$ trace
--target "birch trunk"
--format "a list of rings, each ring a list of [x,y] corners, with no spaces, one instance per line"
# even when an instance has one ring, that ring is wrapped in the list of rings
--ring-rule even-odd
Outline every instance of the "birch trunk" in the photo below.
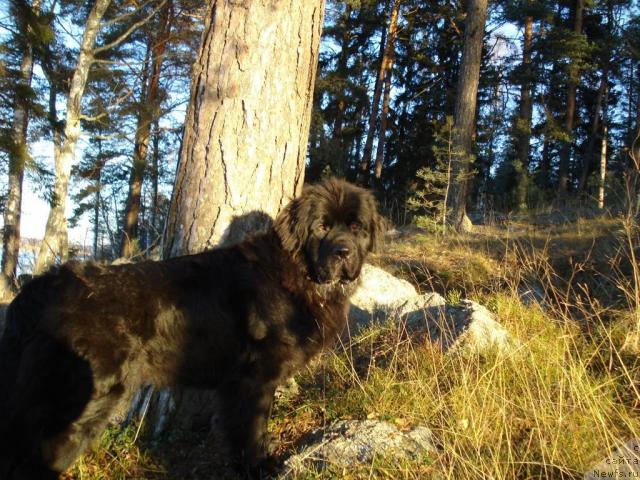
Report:
[[[29,154],[27,144],[27,134],[29,118],[29,96],[27,92],[31,89],[31,85],[33,73],[33,46],[26,38],[20,69],[20,77],[16,94],[12,130],[12,143],[9,158],[7,202],[4,213],[3,248],[0,283],[0,296],[9,297],[16,284],[16,275],[19,256],[22,195],[25,163]],[[40,0],[34,0],[30,8],[37,17],[40,10]]]
[[[487,14],[487,0],[469,0],[465,22],[463,53],[458,78],[457,93],[455,105],[453,141],[452,181],[450,196],[450,223],[458,231],[469,230],[471,223],[466,214],[466,207],[470,167],[474,160],[475,122],[477,103],[477,96],[484,31]]]
[[[602,123],[603,129],[600,156],[598,191],[598,208],[603,211],[605,204],[605,185],[607,166],[608,135],[608,108],[609,92],[607,87],[605,87],[604,97],[602,111]]]
[[[97,0],[90,12],[86,22],[76,68],[73,74],[67,103],[64,139],[58,156],[55,161],[55,168],[56,176],[51,207],[46,226],[45,235],[40,248],[34,271],[35,275],[45,271],[58,258],[63,262],[67,256],[67,222],[65,213],[70,173],[75,157],[75,152],[80,132],[81,109],[82,99],[90,69],[93,62],[94,47],[96,38],[100,30],[100,22],[112,0]]]
[[[600,157],[599,182],[598,189],[598,207],[600,210],[604,210],[605,200],[605,184],[607,164],[607,156],[608,128],[605,122],[603,126],[603,133],[601,150]]]

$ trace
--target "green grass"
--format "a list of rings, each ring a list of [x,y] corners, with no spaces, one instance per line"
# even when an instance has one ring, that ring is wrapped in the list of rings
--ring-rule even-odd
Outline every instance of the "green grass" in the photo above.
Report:
[[[140,445],[136,443],[137,429],[134,425],[126,428],[111,427],[104,432],[98,445],[90,452],[79,459],[72,468],[63,478],[72,478],[82,480],[115,480],[137,478],[162,478],[165,472],[164,468]]]
[[[469,296],[485,305],[518,342],[512,350],[479,352],[460,350],[444,353],[421,334],[409,334],[392,321],[367,328],[350,342],[322,355],[297,376],[301,393],[277,404],[269,429],[279,442],[278,454],[287,456],[308,432],[338,419],[383,419],[405,429],[424,424],[433,431],[440,449],[439,454],[400,463],[379,457],[371,464],[347,471],[334,468],[317,472],[311,467],[296,478],[480,479],[577,478],[611,451],[640,433],[640,362],[636,351],[627,347],[637,328],[636,290],[632,268],[624,246],[624,226],[616,219],[596,219],[561,226],[533,227],[527,224],[485,228],[473,235],[443,238],[432,235],[417,235],[391,243],[374,261],[414,282],[420,290],[440,289],[451,303]],[[69,474],[68,478],[221,478],[223,467],[217,466],[207,436],[182,435],[154,444],[144,443],[130,430],[108,432],[94,452],[82,459]],[[545,294],[544,305],[527,305],[519,299],[520,286],[531,281]]]

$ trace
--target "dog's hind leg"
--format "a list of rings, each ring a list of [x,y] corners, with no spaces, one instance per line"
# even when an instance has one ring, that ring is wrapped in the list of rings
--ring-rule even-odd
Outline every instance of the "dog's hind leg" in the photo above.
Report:
[[[76,459],[94,443],[108,424],[109,417],[122,398],[125,390],[121,385],[117,384],[105,392],[98,392],[87,405],[81,416],[62,432],[43,441],[42,453],[46,463],[57,471],[63,471],[70,467]]]
[[[22,480],[53,478],[62,470],[55,458],[50,457],[45,450],[48,441],[66,431],[84,412],[91,398],[94,389],[91,369],[87,361],[81,358],[61,342],[43,334],[36,334],[28,340],[21,353],[13,387],[5,403],[6,411],[4,415],[6,422],[1,426],[0,471],[3,479]]]

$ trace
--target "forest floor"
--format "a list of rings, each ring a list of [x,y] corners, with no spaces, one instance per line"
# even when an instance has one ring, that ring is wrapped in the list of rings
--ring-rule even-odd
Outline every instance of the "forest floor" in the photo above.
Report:
[[[441,449],[438,455],[398,464],[381,459],[358,470],[306,471],[297,478],[377,478],[400,479],[449,478],[583,478],[584,472],[622,444],[640,436],[640,362],[638,354],[639,276],[635,255],[640,253],[637,233],[620,218],[597,218],[561,223],[514,221],[495,226],[478,226],[472,235],[443,236],[415,228],[402,229],[372,262],[412,282],[421,292],[440,291],[451,304],[467,297],[485,305],[521,345],[507,356],[494,352],[462,355],[443,352],[428,341],[401,334],[394,322],[373,326],[358,334],[347,347],[324,354],[296,377],[301,393],[277,404],[269,430],[279,442],[279,455],[289,454],[307,433],[336,419],[384,419],[403,429],[422,424],[432,430]],[[108,430],[92,453],[85,455],[64,478],[88,480],[131,478],[209,479],[236,478],[221,462],[220,450],[206,433],[174,433],[153,443],[137,436],[135,427]]]

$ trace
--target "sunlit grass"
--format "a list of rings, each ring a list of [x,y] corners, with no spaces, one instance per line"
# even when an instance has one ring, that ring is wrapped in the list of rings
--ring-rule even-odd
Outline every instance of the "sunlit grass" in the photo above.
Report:
[[[400,426],[427,425],[436,434],[442,453],[422,465],[414,464],[414,474],[402,478],[416,478],[427,469],[440,478],[554,478],[579,476],[613,449],[640,434],[640,419],[627,394],[640,375],[640,365],[633,361],[621,364],[617,356],[621,346],[605,326],[601,327],[599,351],[575,324],[553,320],[539,308],[523,306],[517,298],[502,293],[487,296],[486,302],[520,344],[509,352],[442,352],[424,340],[416,340],[406,336],[394,323],[373,327],[364,332],[342,351],[326,354],[319,363],[299,378],[303,395],[294,404],[281,408],[274,423],[274,431],[283,422],[292,423],[300,412],[322,412],[316,420],[319,425],[337,418],[379,418]],[[374,476],[386,479],[386,473],[373,469]],[[363,469],[363,478],[372,473]]]

